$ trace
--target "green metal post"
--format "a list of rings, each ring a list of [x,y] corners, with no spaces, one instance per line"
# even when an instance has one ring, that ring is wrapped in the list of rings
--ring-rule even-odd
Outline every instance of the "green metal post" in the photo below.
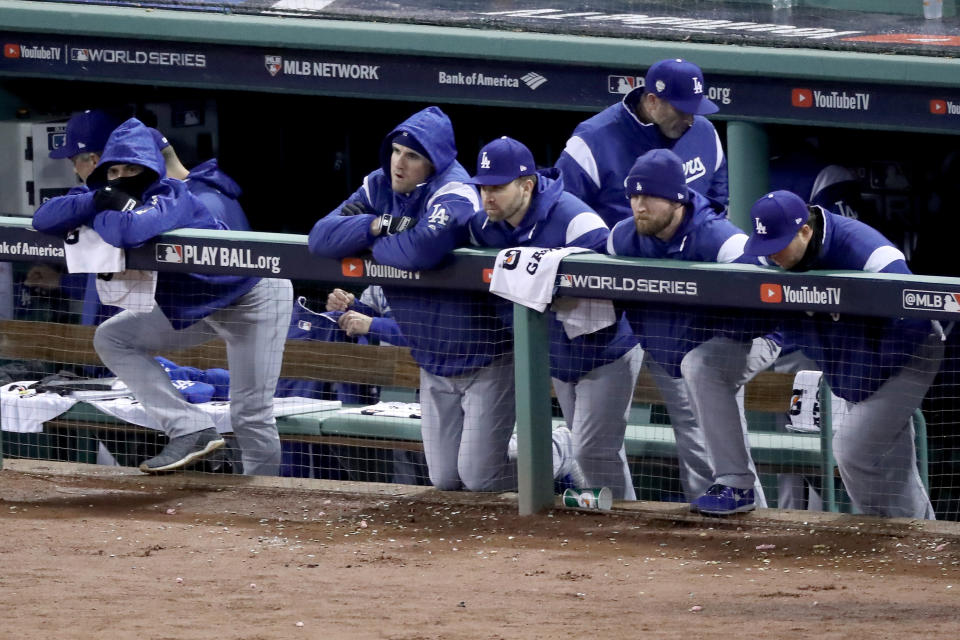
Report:
[[[554,502],[551,441],[552,426],[550,392],[549,363],[548,323],[546,315],[515,303],[514,308],[514,337],[517,433],[518,441],[518,498],[520,515],[532,515],[552,506]]]
[[[732,121],[727,124],[727,148],[730,196],[729,219],[748,234],[753,226],[749,216],[749,208],[758,198],[769,190],[769,143],[767,133],[763,125],[750,122]]]

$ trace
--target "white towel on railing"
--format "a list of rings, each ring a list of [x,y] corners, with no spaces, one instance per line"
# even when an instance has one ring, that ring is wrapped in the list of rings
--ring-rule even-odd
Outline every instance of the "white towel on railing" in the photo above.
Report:
[[[491,292],[513,302],[526,306],[540,312],[544,312],[554,298],[558,270],[562,259],[569,255],[590,251],[579,247],[548,248],[532,247],[516,247],[502,250],[498,253],[490,285]],[[558,320],[563,324],[565,332],[570,339],[599,330],[616,322],[616,317],[611,300],[586,299],[565,297],[555,305]]]

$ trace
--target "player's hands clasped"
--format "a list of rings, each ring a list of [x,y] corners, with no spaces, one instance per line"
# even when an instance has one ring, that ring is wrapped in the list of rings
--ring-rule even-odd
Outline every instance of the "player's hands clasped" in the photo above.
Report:
[[[356,311],[346,311],[338,320],[339,326],[345,331],[348,336],[353,337],[368,335],[372,321],[371,317],[360,313]]]
[[[335,288],[328,296],[326,306],[326,311],[347,311],[350,305],[354,302],[355,298],[353,294],[339,288]]]
[[[353,216],[363,214],[373,214],[377,213],[361,201],[353,201],[342,205],[340,213],[341,216]]]
[[[383,213],[379,219],[379,230],[381,234],[393,235],[413,228],[416,224],[416,220],[409,216],[395,216],[388,213]]]

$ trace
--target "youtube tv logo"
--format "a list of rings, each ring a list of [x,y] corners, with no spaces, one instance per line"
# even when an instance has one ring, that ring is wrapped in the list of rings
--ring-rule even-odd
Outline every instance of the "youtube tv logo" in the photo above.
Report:
[[[488,284],[492,282],[493,272],[493,268],[484,268],[482,274],[482,278],[483,282]]]
[[[342,271],[342,275],[349,277],[362,277],[364,272],[363,260],[359,258],[344,258],[341,263]]]
[[[812,90],[806,89],[794,88],[792,92],[791,102],[794,107],[803,108],[808,108],[812,107],[814,103]]]
[[[931,99],[929,105],[930,113],[936,115],[945,115],[948,111],[948,106],[946,101],[941,99]]]
[[[21,58],[20,46],[19,44],[4,44],[4,58]]]
[[[783,300],[783,291],[781,285],[777,284],[763,283],[765,284],[761,284],[760,291],[761,301],[765,303],[781,303]]]

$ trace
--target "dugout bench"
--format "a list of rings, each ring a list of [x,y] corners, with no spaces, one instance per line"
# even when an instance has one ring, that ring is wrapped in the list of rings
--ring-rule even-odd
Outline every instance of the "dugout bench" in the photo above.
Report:
[[[287,341],[281,375],[285,377],[365,384],[405,391],[410,397],[419,385],[419,370],[406,348],[294,340]],[[283,441],[340,445],[384,449],[422,451],[419,419],[345,413],[333,409],[277,417],[277,427]],[[788,473],[820,478],[825,510],[839,511],[839,491],[831,445],[832,429],[826,418],[820,434],[788,433],[754,429],[749,432],[751,454],[760,474]],[[66,352],[70,364],[100,365],[100,360],[92,346],[94,327],[13,320],[0,322],[0,358],[61,362]],[[663,402],[648,370],[643,368],[634,391],[634,404],[625,437],[626,453],[631,464],[676,464],[676,444],[671,426],[656,418],[654,408]],[[793,374],[761,372],[746,386],[744,402],[748,414],[784,414],[788,409],[793,387]],[[65,413],[45,424],[45,432],[54,433],[75,430],[94,441],[97,431],[146,432],[152,431],[116,419],[81,401]],[[214,342],[165,355],[184,366],[227,366],[224,343]],[[918,462],[923,483],[929,489],[926,427],[922,412],[918,409],[914,416]],[[88,446],[84,462],[94,462]],[[36,447],[34,456],[43,457],[42,447]],[[828,406],[823,408],[822,416],[830,415]]]

